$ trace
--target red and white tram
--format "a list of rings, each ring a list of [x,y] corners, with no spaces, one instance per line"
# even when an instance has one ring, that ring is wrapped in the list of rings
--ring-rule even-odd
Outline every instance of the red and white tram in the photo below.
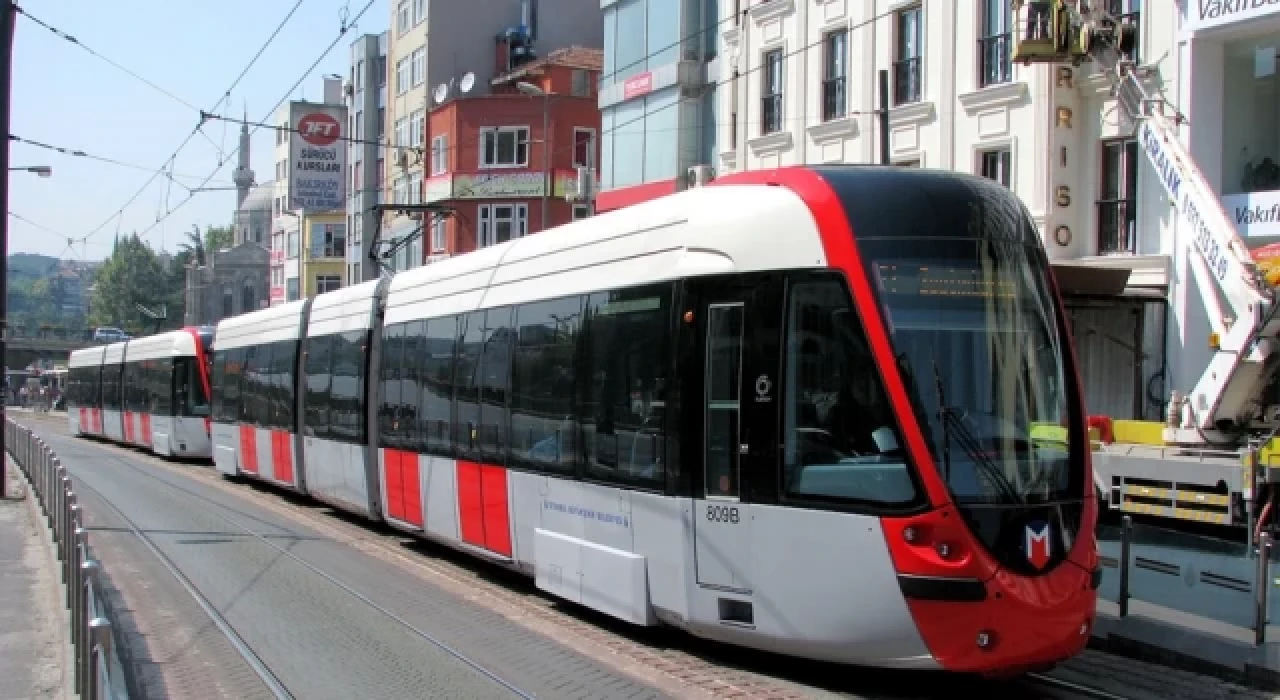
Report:
[[[212,391],[208,369],[213,328],[205,327],[184,329],[76,351],[70,354],[67,400],[70,426],[73,433],[104,437],[113,441],[147,448],[161,455],[184,457],[208,457],[212,456],[209,417],[209,397]]]
[[[806,657],[875,666],[1008,673],[1050,665],[1082,650],[1090,634],[1099,577],[1094,531],[1096,515],[1081,397],[1066,321],[1038,234],[1024,207],[1007,189],[981,178],[937,171],[840,166],[753,172],[372,282],[223,321],[215,337],[213,430],[218,470],[263,478],[523,571],[547,591],[639,625],[670,624],[707,638]]]

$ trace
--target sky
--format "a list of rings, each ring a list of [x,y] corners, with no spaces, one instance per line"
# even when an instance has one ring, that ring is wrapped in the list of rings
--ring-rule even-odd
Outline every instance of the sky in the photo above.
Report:
[[[286,92],[339,34],[343,12],[353,19],[370,0],[305,0],[226,100],[226,91],[293,7],[295,0],[112,0],[27,0],[18,3],[26,12],[191,105],[173,99],[19,14],[14,44],[11,135],[125,163],[135,168],[60,153],[11,141],[11,166],[49,165],[54,169],[50,179],[25,172],[11,172],[9,210],[26,221],[9,216],[9,251],[46,254],[72,260],[100,260],[109,255],[114,236],[149,230],[143,237],[154,249],[174,252],[192,226],[230,225],[235,205],[234,189],[198,193],[179,208],[189,193],[177,182],[193,188],[213,174],[206,187],[230,187],[235,156],[218,171],[219,151],[227,155],[238,146],[239,124],[209,120],[173,161],[174,181],[158,176],[130,205],[124,206],[200,122],[199,109],[240,119],[247,108],[249,121],[273,122],[274,106],[283,99],[320,98],[323,75],[349,73],[350,44],[362,34],[383,32],[390,22],[387,0],[377,0],[291,95]],[[274,177],[274,139],[270,130],[259,129],[251,141],[251,165],[259,183]]]

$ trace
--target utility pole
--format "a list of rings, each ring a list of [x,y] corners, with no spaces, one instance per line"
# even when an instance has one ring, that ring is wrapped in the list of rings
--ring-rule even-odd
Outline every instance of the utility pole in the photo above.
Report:
[[[3,399],[0,403],[0,418],[4,417],[8,401],[7,380],[7,282],[9,219],[8,213],[9,195],[10,140],[13,45],[16,17],[16,8],[11,0],[0,0],[3,6],[0,10],[0,55],[5,56],[0,68],[0,133],[5,141],[0,149],[0,162],[6,175],[0,182],[0,365],[4,366],[6,383]],[[7,460],[3,426],[0,426],[0,496],[7,498]]]

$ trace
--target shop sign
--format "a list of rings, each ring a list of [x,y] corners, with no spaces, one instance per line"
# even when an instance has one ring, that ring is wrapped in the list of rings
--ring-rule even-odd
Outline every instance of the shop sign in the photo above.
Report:
[[[543,195],[545,175],[541,172],[520,172],[516,173],[505,173],[459,174],[454,176],[453,197],[468,199],[506,197],[537,197]]]
[[[1280,14],[1280,0],[1186,0],[1182,27],[1185,32],[1197,32],[1222,27],[1240,22],[1256,20],[1272,15]]]
[[[653,90],[653,76],[652,72],[645,72],[627,79],[623,84],[623,100],[627,100],[647,94]]]
[[[1280,237],[1280,191],[1263,191],[1243,194],[1226,195],[1222,197],[1223,207],[1241,236],[1248,238],[1271,237]]]
[[[346,106],[318,105],[295,102],[291,104],[290,125],[291,129],[288,185],[291,210],[322,211],[345,210],[345,195],[347,144],[345,138]]]

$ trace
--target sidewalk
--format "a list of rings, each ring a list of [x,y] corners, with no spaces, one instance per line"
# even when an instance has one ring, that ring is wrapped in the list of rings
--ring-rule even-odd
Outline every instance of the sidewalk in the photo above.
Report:
[[[1254,631],[1134,599],[1130,601],[1128,616],[1119,618],[1119,606],[1112,601],[1100,599],[1090,646],[1103,651],[1216,677],[1272,691],[1280,691],[1280,627],[1268,626],[1266,644],[1254,646]]]
[[[0,499],[0,699],[32,698],[49,699],[74,698],[68,659],[72,658],[70,647],[68,614],[63,605],[63,589],[56,557],[45,522],[24,478],[8,455],[4,455],[7,465],[7,498]]]

